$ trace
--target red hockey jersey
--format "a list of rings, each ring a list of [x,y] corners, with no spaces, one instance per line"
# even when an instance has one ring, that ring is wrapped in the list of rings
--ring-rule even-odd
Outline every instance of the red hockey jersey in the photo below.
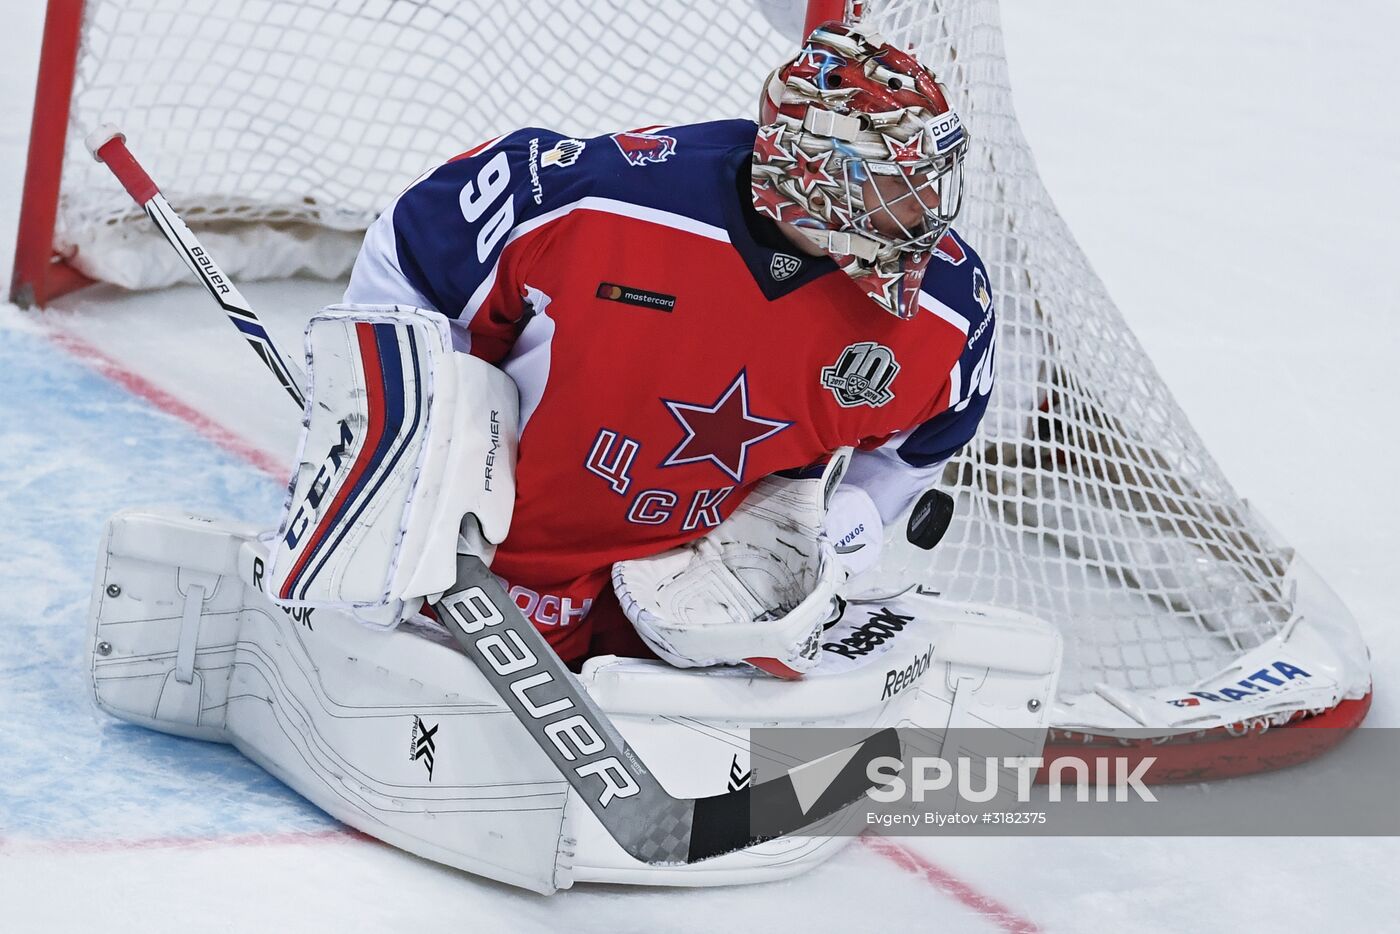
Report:
[[[430,171],[401,195],[369,231],[345,300],[366,303],[395,302],[438,310],[453,320],[457,347],[501,366],[520,386],[521,412],[516,508],[511,532],[492,564],[516,600],[567,660],[583,654],[588,638],[587,615],[616,561],[658,552],[702,535],[728,515],[762,476],[818,464],[841,445],[875,452],[851,472],[885,510],[893,512],[928,480],[928,471],[972,438],[992,384],[995,338],[992,295],[981,261],[954,232],[944,237],[922,287],[919,315],[904,322],[878,308],[829,260],[800,254],[748,201],[747,166],[757,127],[748,121],[730,121],[578,139],[532,128],[498,139]]]

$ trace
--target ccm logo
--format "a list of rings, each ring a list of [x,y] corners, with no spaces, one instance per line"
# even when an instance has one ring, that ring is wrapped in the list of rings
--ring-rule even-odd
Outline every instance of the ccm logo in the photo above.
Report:
[[[639,784],[611,751],[600,732],[583,711],[573,712],[575,705],[567,689],[557,683],[554,674],[546,669],[497,607],[479,586],[474,586],[444,597],[441,603],[469,636],[482,634],[472,644],[495,673],[504,679],[526,715],[539,724],[555,749],[566,763],[580,763],[572,768],[579,777],[597,775],[604,783],[597,802],[605,808],[613,799],[633,796],[641,790]]]
[[[339,427],[340,433],[338,441],[331,447],[289,525],[284,540],[288,549],[294,550],[323,499],[332,479],[339,469],[354,436],[347,420],[341,420]]]

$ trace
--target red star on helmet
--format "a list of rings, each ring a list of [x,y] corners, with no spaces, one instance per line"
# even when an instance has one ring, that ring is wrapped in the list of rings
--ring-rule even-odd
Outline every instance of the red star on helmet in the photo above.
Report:
[[[755,143],[755,152],[761,162],[788,161],[794,161],[793,155],[779,143],[783,130],[778,126],[762,127],[758,132]]]
[[[832,187],[839,187],[839,183],[827,171],[826,166],[833,152],[827,151],[815,157],[810,157],[800,149],[795,149],[797,163],[795,167],[797,173],[795,180],[800,188],[809,193],[814,192],[819,184]]]
[[[923,135],[916,135],[906,144],[888,136],[883,137],[894,162],[904,164],[922,162],[925,157],[923,151]]]
[[[754,186],[755,209],[779,221],[786,221],[785,212],[791,211],[798,217],[804,216],[804,212],[777,189],[770,180],[766,180]]]
[[[909,317],[902,301],[905,272],[900,272],[887,276],[874,272],[857,280],[868,296],[883,309],[900,317]]]

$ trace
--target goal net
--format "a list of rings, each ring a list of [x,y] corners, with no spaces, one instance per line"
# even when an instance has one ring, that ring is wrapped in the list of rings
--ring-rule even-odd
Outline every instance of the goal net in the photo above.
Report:
[[[1348,612],[1233,491],[1174,401],[1076,244],[1041,183],[1013,111],[996,0],[870,0],[861,21],[916,53],[942,79],[971,132],[964,207],[955,226],[986,260],[998,308],[997,383],[982,434],[948,465],[945,481],[959,495],[955,523],[934,553],[918,551],[894,535],[880,580],[892,587],[915,579],[954,599],[1016,607],[1056,623],[1064,633],[1067,659],[1055,722],[1070,728],[1209,728],[1234,722],[1276,724],[1369,698],[1367,655]],[[762,77],[796,48],[803,14],[777,1],[709,0],[664,3],[582,0],[86,0],[54,248],[87,275],[135,288],[169,285],[185,275],[108,175],[75,142],[100,122],[118,123],[162,180],[166,194],[236,278],[343,275],[375,213],[419,173],[476,142],[529,124],[583,136],[646,125],[753,116]],[[1300,668],[1309,659],[1307,684],[1249,678],[1281,660]]]

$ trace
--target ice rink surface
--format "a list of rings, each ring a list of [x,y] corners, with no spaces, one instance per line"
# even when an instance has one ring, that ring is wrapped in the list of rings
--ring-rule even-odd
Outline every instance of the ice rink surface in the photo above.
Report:
[[[583,885],[546,899],[452,871],[346,832],[228,748],[175,739],[115,722],[88,703],[82,637],[100,526],[109,514],[127,506],[168,507],[273,524],[294,431],[282,398],[237,337],[192,287],[134,296],[103,288],[72,296],[41,316],[0,305],[0,679],[0,932],[487,931],[1010,931],[1397,930],[1400,842],[1386,838],[908,839],[894,848],[859,844],[804,878],[759,887],[689,891]],[[1311,562],[1357,614],[1373,653],[1377,689],[1369,726],[1400,726],[1395,599],[1385,593],[1400,557],[1400,506],[1388,480],[1400,457],[1395,381],[1400,357],[1400,124],[1390,99],[1400,82],[1400,6],[1386,0],[1323,4],[1298,0],[1182,0],[1166,5],[1090,0],[1001,0],[1017,109],[1052,195],[1107,286],[1227,475]],[[8,11],[0,48],[0,286],[7,283],[43,10],[37,0]],[[339,293],[335,283],[254,284],[245,290],[283,344],[295,346],[301,321]]]

